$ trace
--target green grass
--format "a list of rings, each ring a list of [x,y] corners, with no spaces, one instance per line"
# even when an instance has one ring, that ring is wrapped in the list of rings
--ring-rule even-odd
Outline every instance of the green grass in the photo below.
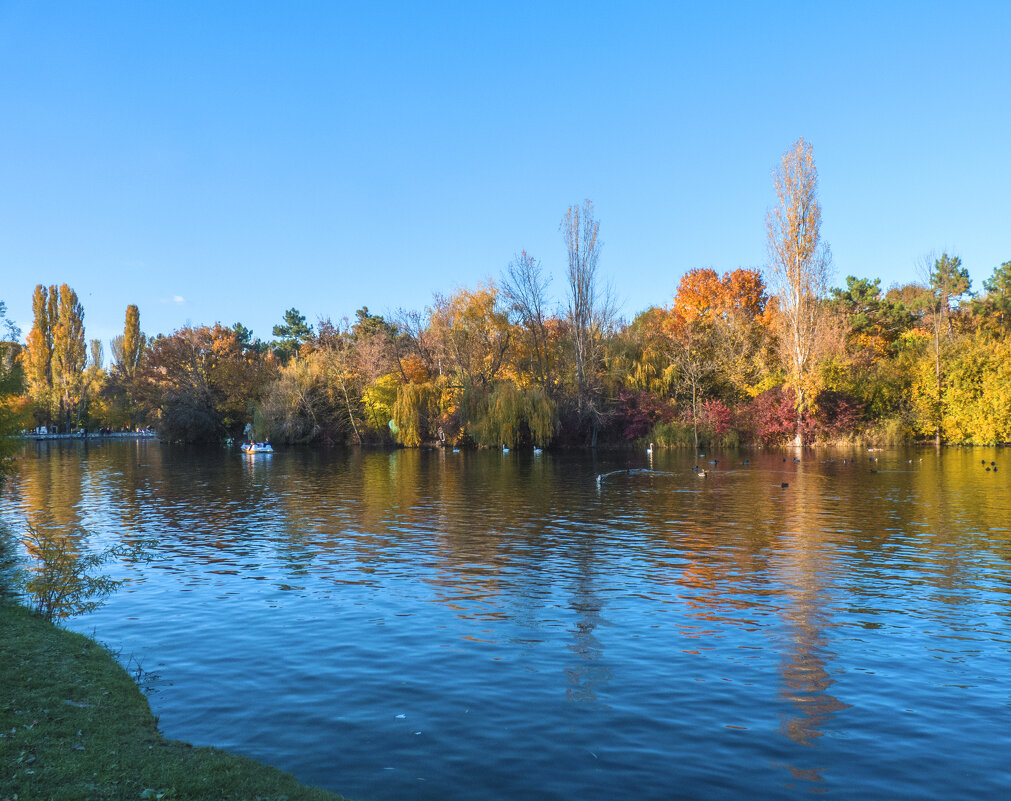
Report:
[[[288,801],[334,801],[341,796],[299,784],[294,777],[252,760],[212,748],[198,748],[161,737],[147,700],[128,674],[103,646],[84,636],[53,625],[22,607],[0,600],[0,801],[95,800],[113,799],[177,801],[182,799]]]

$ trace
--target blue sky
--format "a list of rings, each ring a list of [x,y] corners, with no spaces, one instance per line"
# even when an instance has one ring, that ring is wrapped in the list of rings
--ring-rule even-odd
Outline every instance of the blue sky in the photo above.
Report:
[[[849,274],[881,278],[884,285],[916,279],[916,263],[927,251],[959,253],[978,287],[996,265],[1011,258],[1011,63],[1006,50],[1011,3],[404,3],[0,2],[0,298],[25,332],[31,325],[30,295],[36,283],[70,283],[85,304],[87,335],[107,340],[121,330],[126,304],[138,304],[144,331],[166,333],[186,323],[242,322],[265,338],[287,308],[338,318],[365,304],[374,312],[425,307],[433,294],[499,276],[515,252],[525,247],[555,276],[551,292],[562,301],[565,252],[557,226],[568,205],[591,198],[601,223],[601,273],[612,282],[626,316],[670,300],[681,274],[694,267],[761,267],[766,260],[764,218],[774,199],[771,175],[781,155],[800,135],[812,143],[819,168],[824,236],[832,247],[837,285]]]

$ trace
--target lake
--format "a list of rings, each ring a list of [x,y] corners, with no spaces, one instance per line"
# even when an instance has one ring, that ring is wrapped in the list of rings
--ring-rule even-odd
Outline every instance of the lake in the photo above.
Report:
[[[794,798],[819,793],[838,798],[1000,798],[1011,783],[1011,460],[1005,450],[814,451],[746,453],[576,454],[319,451],[294,449],[249,458],[230,448],[193,449],[150,442],[29,443],[23,449],[18,476],[0,496],[0,517],[12,531],[41,509],[58,525],[85,527],[84,549],[148,540],[145,559],[112,563],[106,572],[129,582],[98,611],[69,621],[69,627],[95,636],[145,672],[152,707],[166,736],[246,754],[361,801],[432,799]],[[690,470],[698,463],[712,471],[702,480]]]

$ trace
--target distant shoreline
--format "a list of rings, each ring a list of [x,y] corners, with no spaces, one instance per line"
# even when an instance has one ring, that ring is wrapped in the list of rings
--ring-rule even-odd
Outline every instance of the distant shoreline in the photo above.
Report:
[[[111,439],[134,440],[158,440],[158,432],[151,431],[149,432],[112,432],[104,434],[96,432],[89,432],[85,434],[76,433],[72,434],[52,434],[22,433],[14,436],[27,440],[45,441],[52,440],[104,440]]]

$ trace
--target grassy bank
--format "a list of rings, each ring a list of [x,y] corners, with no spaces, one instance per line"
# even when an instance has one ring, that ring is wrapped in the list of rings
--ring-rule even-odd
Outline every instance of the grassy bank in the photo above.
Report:
[[[251,760],[212,748],[197,748],[161,737],[147,701],[131,678],[106,649],[84,636],[54,626],[21,607],[0,601],[0,801],[34,801],[82,799],[177,800],[183,799],[336,801],[340,796],[299,784],[294,777]]]

